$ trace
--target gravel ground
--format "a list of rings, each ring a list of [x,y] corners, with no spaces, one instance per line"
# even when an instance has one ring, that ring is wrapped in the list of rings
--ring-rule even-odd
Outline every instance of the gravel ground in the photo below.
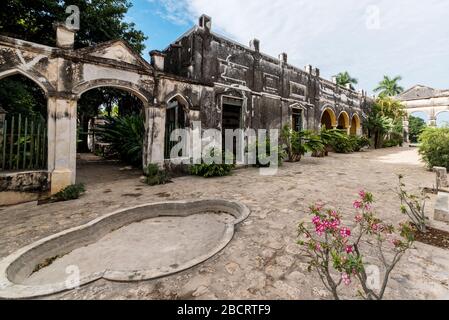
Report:
[[[416,192],[423,187],[433,187],[435,178],[434,174],[426,170],[420,161],[416,149],[404,148],[393,148],[346,155],[331,154],[328,158],[319,159],[306,157],[299,163],[283,165],[276,176],[261,176],[257,169],[239,169],[232,176],[216,179],[205,179],[193,177],[175,178],[174,183],[150,188],[140,183],[135,172],[127,173],[112,165],[81,165],[78,174],[86,180],[88,193],[80,199],[69,202],[37,206],[34,202],[0,209],[0,257],[4,257],[25,245],[65,229],[87,223],[93,219],[116,210],[140,204],[172,200],[221,198],[241,201],[251,209],[251,217],[236,230],[235,238],[224,251],[201,265],[178,274],[161,279],[137,283],[115,283],[102,280],[72,291],[48,297],[52,299],[330,299],[318,277],[307,272],[307,267],[296,243],[296,229],[298,222],[308,218],[308,206],[317,202],[323,202],[342,211],[346,220],[352,221],[354,214],[352,203],[361,188],[373,192],[377,200],[376,211],[381,218],[397,223],[406,219],[399,212],[399,202],[394,192],[397,182],[397,174],[403,174],[408,188]],[[449,256],[446,251],[417,243],[416,248],[406,255],[393,273],[386,295],[386,299],[449,299],[448,275]],[[355,284],[352,290],[344,289],[343,298],[357,298]],[[427,207],[429,216],[433,216],[432,198]]]

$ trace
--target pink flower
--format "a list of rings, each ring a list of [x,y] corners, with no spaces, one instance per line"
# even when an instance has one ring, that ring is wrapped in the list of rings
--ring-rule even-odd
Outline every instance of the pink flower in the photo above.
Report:
[[[321,248],[322,249],[320,244],[318,242],[315,247],[315,251],[321,252]]]
[[[351,232],[350,229],[349,229],[345,227],[344,227],[340,229],[340,234],[343,238],[347,238],[351,236]]]
[[[325,231],[326,231],[326,226],[324,224],[320,224],[316,226],[316,231],[317,235],[322,236]]]
[[[379,231],[380,230],[380,226],[377,224],[373,224],[371,227],[372,231],[375,233]]]
[[[345,272],[343,273],[342,274],[342,280],[346,286],[349,286],[351,283],[351,279],[349,275]]]
[[[338,214],[337,211],[333,210],[330,212],[330,215],[335,218],[339,215]]]
[[[362,191],[359,192],[359,196],[363,199],[366,197],[366,192],[362,190]]]
[[[316,226],[321,224],[321,220],[320,217],[316,216],[312,219],[313,224],[316,225]]]
[[[361,209],[363,206],[363,202],[359,200],[355,200],[357,201],[354,201],[353,205],[355,209]]]
[[[333,230],[337,230],[341,223],[339,219],[336,219],[332,221],[330,225],[330,228]]]
[[[365,210],[367,211],[371,211],[372,208],[370,204],[365,204]]]
[[[363,218],[361,215],[357,215],[355,218],[355,221],[358,223],[362,222]]]
[[[355,251],[354,250],[353,246],[346,246],[346,249],[345,250],[347,254],[351,254]]]

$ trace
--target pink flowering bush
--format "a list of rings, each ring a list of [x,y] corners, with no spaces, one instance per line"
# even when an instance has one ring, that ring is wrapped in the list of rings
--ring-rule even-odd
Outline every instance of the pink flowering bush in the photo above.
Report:
[[[310,208],[312,219],[313,230],[304,223],[299,224],[299,243],[309,261],[309,271],[316,271],[327,290],[331,292],[335,299],[339,299],[338,289],[342,284],[349,286],[356,280],[360,282],[363,292],[358,291],[363,298],[373,300],[381,300],[384,295],[391,273],[406,251],[412,247],[414,241],[413,232],[410,224],[401,224],[396,228],[392,225],[383,222],[375,216],[372,208],[374,201],[373,196],[370,192],[361,191],[358,198],[353,204],[356,214],[354,220],[354,229],[342,225],[342,215],[335,210],[327,209],[322,205],[315,205]],[[365,262],[360,247],[362,241],[374,239],[381,263],[385,270],[384,278],[380,283],[380,287],[375,290],[369,286]],[[387,258],[386,250],[387,250],[391,259]]]

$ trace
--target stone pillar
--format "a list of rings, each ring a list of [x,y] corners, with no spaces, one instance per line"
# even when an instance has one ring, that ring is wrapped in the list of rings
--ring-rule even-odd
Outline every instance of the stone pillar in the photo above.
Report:
[[[250,41],[250,46],[251,50],[255,51],[256,52],[260,52],[260,41],[258,39],[254,39]]]
[[[159,71],[164,71],[165,65],[165,54],[162,53],[162,52],[155,50],[154,50],[150,52],[151,59],[151,63],[154,68]]]
[[[75,35],[76,31],[67,27],[64,23],[56,23],[55,22],[54,27],[56,31],[56,43],[57,47],[64,49],[73,49],[75,41]]]
[[[449,223],[449,193],[443,192],[439,192],[437,198],[435,205],[434,212],[434,220]]]
[[[165,109],[160,107],[150,106],[145,106],[146,124],[146,141],[145,145],[144,164],[145,166],[151,163],[158,164],[164,164],[165,127]]]
[[[436,174],[436,184],[437,190],[440,190],[441,188],[445,188],[449,187],[447,175],[447,169],[444,167],[434,167],[433,169]]]
[[[405,143],[409,143],[410,142],[409,133],[409,121],[408,117],[406,117],[403,122],[404,141]]]
[[[66,187],[75,183],[76,179],[76,156],[77,124],[77,101],[73,99],[66,99],[58,97],[48,97],[48,170],[51,174],[51,193],[54,194],[60,191]]]

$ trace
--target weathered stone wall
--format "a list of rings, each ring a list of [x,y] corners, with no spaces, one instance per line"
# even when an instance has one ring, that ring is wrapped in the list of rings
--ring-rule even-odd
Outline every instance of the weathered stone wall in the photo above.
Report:
[[[271,57],[260,52],[260,44],[258,40],[253,40],[248,47],[215,34],[210,29],[211,23],[208,17],[201,17],[199,26],[193,29],[174,43],[164,52],[166,56],[165,65],[165,71],[205,83],[214,84],[216,95],[222,94],[224,88],[237,92],[239,96],[245,100],[245,125],[256,129],[261,128],[278,128],[284,124],[290,123],[292,108],[298,108],[303,110],[305,128],[317,130],[321,127],[321,118],[323,111],[327,108],[332,109],[337,118],[344,110],[351,120],[356,113],[363,120],[371,102],[364,93],[359,93],[337,85],[332,82],[320,78],[318,69],[308,66],[303,70],[288,64],[287,54],[281,54],[278,59]],[[215,108],[220,109],[219,99],[216,99],[217,104]],[[220,112],[214,114],[220,117]]]
[[[0,173],[0,206],[6,205],[10,205],[28,201],[34,201],[39,199],[43,195],[47,194],[50,189],[50,174],[46,171],[29,171],[31,172],[9,173]]]

